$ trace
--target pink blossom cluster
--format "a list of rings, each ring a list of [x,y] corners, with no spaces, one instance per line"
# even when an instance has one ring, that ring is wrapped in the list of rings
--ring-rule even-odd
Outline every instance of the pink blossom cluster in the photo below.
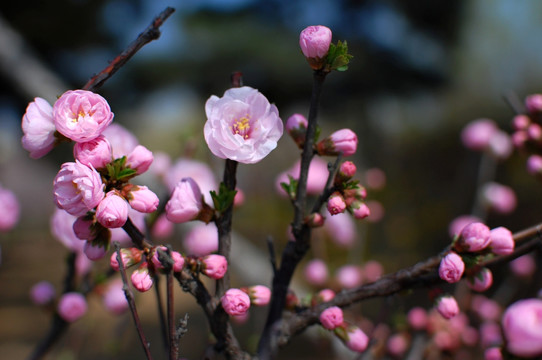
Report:
[[[513,150],[512,140],[508,134],[502,130],[500,130],[495,122],[490,119],[482,118],[480,119],[476,119],[465,126],[461,133],[461,139],[465,147],[471,150],[480,151],[484,151],[496,158],[503,160],[509,157]]]

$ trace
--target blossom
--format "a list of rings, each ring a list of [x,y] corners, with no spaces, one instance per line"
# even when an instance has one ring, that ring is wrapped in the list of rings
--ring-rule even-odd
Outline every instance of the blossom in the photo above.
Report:
[[[87,302],[84,296],[77,292],[68,292],[63,295],[60,299],[57,308],[58,313],[66,322],[73,322],[77,320],[83,316],[87,311],[88,307]]]
[[[465,265],[462,259],[459,255],[454,252],[449,252],[441,261],[439,267],[439,277],[444,280],[450,283],[458,282],[461,278],[465,269]]]
[[[389,353],[395,357],[401,358],[407,350],[409,345],[408,341],[404,334],[398,333],[389,337],[386,346]]]
[[[505,255],[509,254],[513,252],[515,246],[515,242],[511,231],[504,227],[498,227],[490,230],[490,242],[489,247],[494,254],[501,255]]]
[[[159,199],[157,195],[146,186],[133,186],[130,190],[126,197],[130,205],[133,209],[143,213],[150,213],[154,212],[157,208],[159,204]]]
[[[332,330],[343,323],[343,313],[342,309],[336,306],[333,306],[326,309],[320,314],[319,319],[323,327],[329,330]]]
[[[315,26],[310,26],[301,31],[299,40],[299,44],[303,54],[307,59],[311,67],[316,70],[320,69],[324,64],[325,57],[329,50],[332,38],[332,32],[328,27],[320,25]]]
[[[49,152],[54,147],[55,139],[54,134],[56,130],[53,120],[53,107],[44,99],[37,97],[27,107],[22,119],[21,125],[23,133],[22,141],[22,145],[24,149],[30,152],[30,157],[35,159],[40,158]]]
[[[209,148],[214,155],[221,158],[234,160],[242,163],[249,164],[258,162],[266,156],[277,146],[277,142],[283,133],[283,125],[276,106],[269,103],[265,96],[255,89],[248,87],[241,87],[227,90],[222,98],[213,95],[207,101],[205,107],[207,118],[204,128],[204,136]]]
[[[186,251],[189,255],[200,256],[204,256],[209,254],[218,250],[218,231],[216,225],[213,223],[206,224],[202,223],[198,223],[190,229],[184,238],[183,244]]]
[[[45,305],[49,303],[54,299],[55,295],[55,289],[53,285],[48,281],[41,281],[33,285],[30,291],[30,296],[35,305]]]
[[[7,189],[0,186],[0,231],[8,231],[12,229],[17,223],[19,219],[20,215],[20,206],[18,201],[15,195],[12,191]]]
[[[483,119],[478,119],[471,122],[462,130],[461,135],[461,139],[465,147],[472,150],[483,150],[487,148],[492,137],[498,131],[498,127],[493,120],[489,119],[481,118]]]
[[[250,286],[246,291],[250,298],[251,304],[258,306],[263,306],[268,304],[270,300],[271,296],[271,291],[268,287],[261,285]]]
[[[424,309],[420,307],[415,307],[411,309],[410,309],[408,313],[407,314],[407,320],[410,326],[415,330],[425,330],[426,327],[428,323],[428,318],[427,311]]]
[[[87,211],[92,209],[97,206],[104,197],[104,185],[102,182],[100,174],[92,167],[86,166],[77,161],[64,163],[55,178],[53,184],[55,201],[58,207],[65,210],[72,215],[77,216],[85,215]]]
[[[319,158],[315,158],[310,162],[307,178],[307,195],[318,195],[324,190],[329,172],[327,165],[327,162]],[[285,194],[284,188],[279,184],[290,182],[289,177],[290,176],[298,181],[300,174],[300,166],[301,162],[299,159],[290,169],[278,175],[276,179],[276,188],[279,194]]]
[[[338,192],[334,192],[329,198],[327,204],[327,208],[330,214],[332,215],[336,215],[344,212],[346,208],[346,204],[344,199],[342,195]]]
[[[227,259],[221,255],[211,254],[202,258],[202,272],[207,276],[214,279],[220,279],[224,276],[227,271],[228,265]]]
[[[117,278],[109,282],[103,295],[103,299],[102,300],[105,308],[109,311],[114,314],[121,314],[127,310],[129,306],[128,302],[125,295],[123,288],[123,284],[122,280]]]
[[[212,204],[213,200],[209,192],[218,190],[218,183],[214,174],[209,165],[203,162],[185,158],[180,158],[171,166],[170,170],[166,173],[165,178],[166,183],[170,191],[173,192],[177,184],[184,178],[191,178],[196,182],[204,197],[206,203]]]
[[[102,225],[107,228],[115,228],[122,227],[126,222],[128,218],[128,214],[129,206],[125,199],[118,194],[116,190],[110,190],[99,204],[96,210],[96,220]]]
[[[232,316],[236,316],[245,314],[248,310],[250,306],[250,298],[246,293],[239,289],[231,288],[225,292],[225,293],[221,298],[221,302],[222,306],[226,313]]]
[[[343,156],[351,156],[356,152],[358,143],[358,138],[355,132],[349,129],[340,129],[331,134],[330,136],[318,142],[317,146],[317,150],[320,155],[337,155],[342,152]]]
[[[350,350],[358,352],[362,352],[366,350],[369,343],[369,339],[367,335],[358,327],[354,325],[343,324],[339,326],[334,329],[334,333],[339,337]]]
[[[100,244],[95,244],[91,241],[86,241],[84,245],[83,250],[84,254],[88,257],[88,259],[95,261],[100,259],[104,257],[107,251],[106,247],[104,245]]]
[[[532,275],[536,269],[536,263],[532,255],[526,254],[515,259],[509,263],[510,268],[513,273],[517,276],[522,277],[528,277]]]
[[[457,315],[459,312],[459,308],[457,302],[454,297],[450,296],[443,296],[437,300],[437,311],[446,319],[450,319]]]
[[[152,152],[145,147],[141,145],[137,145],[127,156],[126,161],[126,166],[134,170],[136,170],[136,174],[141,174],[147,171],[150,167],[152,163],[154,158]]]
[[[303,115],[299,114],[292,114],[287,120],[285,128],[288,133],[292,138],[299,148],[303,148],[305,141],[306,132],[308,125],[308,121]]]
[[[172,268],[174,272],[180,272],[184,266],[185,261],[183,256],[179,252],[175,251],[170,251],[170,255],[172,262]],[[157,248],[159,248],[165,253],[167,253],[167,247],[163,246],[158,246],[155,250],[151,259],[152,262],[156,269],[163,269],[164,267],[160,258],[160,254]]]
[[[50,226],[51,232],[55,238],[59,241],[68,249],[73,252],[80,252],[83,250],[84,242],[79,239],[74,232],[73,225],[77,218],[63,210],[57,208],[53,214],[50,221]]]
[[[482,268],[477,274],[470,278],[469,277],[468,286],[475,291],[481,292],[485,291],[490,288],[493,282],[493,278],[492,273],[488,268]]]
[[[344,265],[336,270],[335,276],[339,284],[343,287],[349,289],[361,285],[362,281],[363,281],[361,269],[355,265]]]
[[[120,158],[132,152],[139,143],[137,139],[134,134],[121,125],[116,123],[111,123],[102,133],[107,139],[111,145],[113,154],[113,158]]]
[[[481,192],[482,201],[491,209],[500,214],[508,214],[514,211],[516,207],[517,203],[516,195],[514,191],[511,187],[500,184],[493,182],[491,182],[486,184],[482,187]]]
[[[465,251],[474,252],[481,251],[489,245],[490,239],[490,229],[484,224],[480,222],[477,222],[466,225],[461,232],[461,233],[454,245],[454,248],[459,251]]]
[[[522,357],[533,357],[542,355],[542,300],[533,298],[529,299],[520,300],[508,307],[503,316],[502,320],[502,324],[504,335],[507,341],[507,350],[514,355]]]
[[[305,277],[307,281],[311,284],[316,286],[325,284],[327,280],[329,275],[327,265],[323,260],[319,259],[314,259],[309,261],[305,267],[304,272]]]
[[[193,220],[197,218],[203,208],[203,201],[200,189],[197,183],[191,178],[183,178],[176,186],[170,199],[166,205],[166,215],[169,220],[175,223],[181,223]]]
[[[140,292],[145,292],[149,290],[153,285],[153,279],[150,274],[146,263],[145,263],[132,273],[131,278],[132,285]]]
[[[70,139],[77,142],[87,142],[99,136],[112,121],[114,116],[107,101],[101,96],[90,91],[82,90],[71,90],[66,92],[57,100],[53,106],[53,121],[58,132]]]
[[[112,149],[108,140],[102,135],[101,135],[87,142],[79,142],[74,145],[73,151],[75,159],[79,160],[82,164],[96,168],[103,168],[112,161]]]
[[[354,217],[355,218],[359,220],[363,219],[371,215],[371,212],[368,205],[366,203],[356,200],[349,205],[347,209],[351,212]]]

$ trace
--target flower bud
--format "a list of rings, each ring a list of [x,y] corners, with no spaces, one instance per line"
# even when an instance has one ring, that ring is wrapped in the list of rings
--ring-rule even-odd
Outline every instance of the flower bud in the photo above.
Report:
[[[441,296],[437,301],[437,311],[446,319],[450,319],[457,315],[459,312],[459,308],[457,302],[453,296]]]
[[[338,269],[335,274],[335,277],[338,283],[343,287],[349,289],[361,285],[362,281],[363,281],[361,269],[355,265],[344,265]]]
[[[493,120],[484,118],[482,119],[478,119],[471,122],[462,130],[461,135],[461,139],[465,147],[471,150],[476,150],[480,151],[487,148],[492,137],[498,130],[497,126]]]
[[[73,231],[76,237],[81,240],[93,240],[93,233],[92,228],[94,221],[90,219],[85,216],[82,216],[77,218],[73,224]]]
[[[336,306],[333,306],[326,309],[321,313],[319,318],[320,322],[325,329],[332,330],[339,326],[343,324],[343,313],[342,309]]]
[[[141,145],[137,145],[128,155],[126,161],[126,166],[134,170],[136,170],[136,174],[141,174],[147,171],[151,165],[153,161],[153,155],[151,151]]]
[[[153,279],[150,274],[145,262],[144,264],[134,271],[131,276],[131,281],[133,285],[137,290],[141,292],[145,292],[149,290],[153,285]]]
[[[174,272],[178,272],[182,271],[183,267],[184,267],[185,261],[184,257],[179,252],[175,251],[171,251],[171,256],[174,262],[173,269]]]
[[[128,204],[124,198],[123,198],[114,190],[108,192],[103,200],[99,204],[96,210],[96,220],[102,225],[107,228],[116,228],[121,227],[127,222],[129,208]]]
[[[357,200],[353,202],[348,206],[348,210],[354,217],[355,218],[360,220],[367,217],[372,213],[366,203]]]
[[[325,63],[325,58],[329,50],[332,38],[332,33],[329,28],[321,25],[311,26],[304,29],[300,34],[299,44],[304,55],[312,68],[315,70],[321,69]]]
[[[184,239],[183,244],[187,254],[195,256],[204,256],[212,253],[218,251],[218,231],[216,225],[212,223],[207,224],[199,223],[189,230]]]
[[[323,289],[320,291],[312,297],[311,302],[311,306],[315,306],[321,303],[327,302],[332,300],[335,296],[336,295],[334,291],[330,289]]]
[[[482,250],[488,246],[490,241],[490,230],[485,224],[478,222],[466,225],[461,232],[461,233],[454,245],[454,249],[461,252],[462,251],[477,252]]]
[[[36,97],[33,102],[29,103],[23,116],[21,124],[23,133],[22,141],[22,145],[24,149],[30,152],[30,158],[37,159],[42,157],[53,149],[55,142],[55,133],[56,129],[53,120],[53,107],[44,99]]]
[[[333,215],[339,214],[344,212],[346,208],[346,204],[344,199],[342,195],[338,192],[334,192],[329,198],[327,204],[327,208],[330,214]]]
[[[490,347],[484,351],[484,360],[502,360],[504,359],[500,347]]]
[[[534,259],[530,254],[526,254],[517,258],[509,263],[510,269],[516,276],[521,277],[528,277],[532,276],[536,269],[537,264]]]
[[[491,230],[490,233],[490,242],[489,247],[494,254],[501,255],[506,255],[510,254],[514,251],[515,243],[513,235],[509,229],[502,227],[498,227]]]
[[[228,266],[227,259],[221,255],[211,254],[202,258],[202,272],[207,276],[214,279],[220,279],[224,276],[227,271]]]
[[[83,250],[84,254],[88,257],[88,259],[95,261],[100,259],[104,257],[107,251],[106,247],[102,244],[97,243],[93,243],[92,241],[87,240],[84,245]]]
[[[109,142],[102,134],[96,138],[86,142],[79,142],[75,144],[73,150],[74,158],[85,165],[94,167],[96,169],[103,168],[112,161],[112,150]]]
[[[450,252],[441,260],[439,268],[439,277],[449,283],[453,283],[458,282],[461,278],[465,269],[465,265],[462,259],[459,255],[454,252]]]
[[[133,186],[130,190],[126,197],[131,207],[135,210],[144,213],[152,213],[157,209],[159,202],[158,196],[146,186]]]
[[[309,284],[317,286],[320,286],[325,284],[329,276],[328,269],[326,264],[323,260],[319,259],[314,259],[309,261],[305,267],[304,272],[305,277]]]
[[[525,102],[528,112],[532,114],[536,114],[542,112],[542,94],[534,94],[526,97]]]
[[[334,180],[334,183],[338,185],[343,183],[353,178],[357,170],[356,166],[353,162],[349,161],[346,161],[341,164],[337,173]]]
[[[126,298],[125,294],[123,290],[123,284],[121,279],[116,279],[109,282],[103,295],[103,303],[105,308],[111,313],[119,315],[125,312],[129,308],[129,304]]]
[[[16,225],[19,220],[20,214],[20,206],[16,196],[12,191],[4,188],[0,187],[0,232],[4,231],[8,231],[12,229]]]
[[[122,248],[120,250],[121,256],[121,260],[125,269],[140,262],[142,257],[142,250],[135,248]],[[112,253],[110,260],[110,267],[116,271],[119,271],[119,265],[117,257],[117,253],[116,251]]]
[[[514,355],[522,357],[537,357],[542,355],[542,300],[538,299],[524,299],[516,302],[509,307],[503,316],[502,323],[503,331],[506,338],[506,346],[508,351]]]
[[[333,329],[336,336],[337,335],[350,350],[361,353],[367,349],[369,342],[369,338],[358,326],[344,324]]]
[[[57,308],[58,314],[66,321],[71,323],[77,320],[83,316],[87,311],[88,307],[87,302],[84,296],[77,292],[68,292],[61,296]]]
[[[288,118],[285,128],[288,133],[292,138],[299,148],[303,148],[305,141],[306,132],[308,124],[307,119],[303,115],[299,114],[294,114]]]
[[[489,182],[483,186],[481,190],[482,200],[486,206],[493,210],[497,213],[502,214],[508,214],[514,211],[516,207],[517,203],[517,199],[514,191],[511,187],[500,184],[493,182]]]
[[[30,297],[34,304],[39,305],[46,305],[50,303],[54,300],[56,292],[54,286],[50,282],[46,281],[42,281],[37,283],[31,288],[30,293]]]
[[[427,311],[420,307],[413,307],[407,314],[407,319],[408,323],[414,330],[421,331],[425,330],[427,326],[428,322],[428,318]]]
[[[300,303],[300,300],[292,289],[288,289],[288,291],[286,297],[286,301],[285,308],[288,309],[292,310],[296,308]]]
[[[485,291],[490,288],[493,282],[492,272],[487,268],[482,268],[479,272],[472,277],[470,277],[467,283],[470,288],[475,291],[481,292]]]
[[[250,298],[251,304],[258,306],[263,306],[268,304],[271,298],[271,291],[268,287],[261,285],[250,286],[246,291]]]
[[[166,213],[168,220],[169,220],[175,223],[181,223],[193,220],[197,218],[203,208],[203,204],[202,195],[199,187],[195,181],[191,178],[183,178],[175,187],[170,199],[166,205]]]
[[[325,218],[319,213],[313,213],[311,214],[305,218],[304,222],[310,227],[315,228],[323,226],[325,222]]]
[[[221,298],[221,302],[222,306],[226,313],[232,316],[236,316],[245,314],[248,310],[250,306],[250,298],[246,293],[239,289],[232,288],[226,291],[224,295]]]
[[[352,130],[348,129],[341,129],[333,133],[328,137],[320,141],[317,145],[317,150],[319,155],[337,155],[342,152],[343,156],[351,156],[356,152],[358,143],[358,137]]]
[[[407,350],[409,345],[408,340],[405,335],[406,334],[398,333],[389,337],[386,346],[388,351],[392,356],[396,358],[400,358],[404,355]]]
[[[532,175],[542,175],[542,156],[538,155],[535,154],[528,157],[527,162],[527,171]]]

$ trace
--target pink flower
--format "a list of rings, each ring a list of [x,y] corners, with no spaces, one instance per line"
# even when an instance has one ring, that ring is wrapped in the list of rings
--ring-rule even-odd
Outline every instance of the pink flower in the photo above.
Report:
[[[489,247],[494,254],[501,255],[505,255],[510,254],[514,251],[515,243],[512,232],[506,228],[502,227],[498,227],[490,230],[490,242]]]
[[[175,223],[181,223],[193,220],[197,218],[203,208],[203,202],[202,195],[197,183],[191,178],[183,178],[176,186],[170,199],[166,205],[166,213],[168,220],[169,220]]]
[[[321,313],[319,318],[320,322],[325,329],[332,330],[343,323],[343,313],[342,309],[336,306],[333,306],[326,309]]]
[[[111,145],[113,153],[113,159],[120,158],[132,152],[139,143],[136,137],[131,132],[121,125],[116,123],[111,123],[102,133],[107,139]]]
[[[493,282],[492,272],[487,268],[482,268],[478,273],[471,278],[469,278],[468,285],[470,288],[476,291],[481,292],[485,291],[490,288]]]
[[[74,145],[73,151],[75,159],[79,160],[82,164],[96,168],[96,169],[103,168],[112,161],[112,150],[109,141],[102,135],[98,136],[98,137],[87,142],[79,142]]]
[[[19,219],[20,215],[20,206],[18,201],[14,193],[10,190],[0,187],[0,231],[8,231],[12,229],[17,223]]]
[[[346,204],[344,199],[340,193],[338,192],[334,192],[329,198],[327,204],[327,208],[330,214],[332,215],[336,215],[340,213],[343,213],[346,209]]]
[[[357,352],[364,352],[367,348],[369,343],[369,339],[367,335],[358,327],[353,325],[348,325],[344,324],[341,326],[339,326],[334,329],[335,334],[341,339],[350,350]]]
[[[478,119],[471,122],[464,128],[461,134],[461,139],[465,147],[472,150],[483,150],[487,148],[492,137],[498,130],[497,126],[493,120],[482,118],[484,119]]]
[[[104,185],[98,172],[94,168],[86,166],[77,161],[75,163],[71,162],[64,163],[55,178],[53,184],[55,201],[58,207],[65,210],[72,215],[76,216],[80,216],[84,215],[99,204],[104,197]]]
[[[502,324],[504,335],[507,341],[507,350],[514,355],[524,357],[533,357],[542,355],[542,299],[526,299],[518,301],[508,307],[502,319]]]
[[[57,308],[58,313],[65,321],[69,322],[73,322],[77,320],[83,316],[87,311],[88,307],[87,302],[84,296],[77,292],[68,292],[61,296]]]
[[[100,259],[104,257],[107,251],[106,247],[99,244],[94,244],[90,241],[86,241],[84,245],[83,250],[84,253],[90,260],[95,261]]]
[[[337,174],[336,175],[335,182],[337,183],[341,183],[350,180],[355,174],[357,170],[357,168],[355,164],[351,161],[344,161],[340,166]]]
[[[179,252],[175,251],[171,251],[171,255],[173,262],[174,260],[173,270],[174,272],[178,272],[182,271],[183,268],[185,263],[185,259],[184,258]]]
[[[329,235],[332,241],[336,244],[342,247],[348,248],[352,246],[356,240],[357,232],[355,222],[349,214],[342,213],[332,216],[327,217],[324,224],[324,228]]]
[[[249,164],[258,162],[266,156],[277,146],[277,142],[283,133],[283,125],[275,105],[270,104],[266,98],[255,89],[248,87],[241,87],[227,90],[222,98],[213,95],[207,101],[205,107],[207,118],[204,128],[204,136],[209,148],[214,155],[221,158],[234,160],[242,163]]]
[[[365,182],[368,188],[379,190],[384,188],[387,180],[385,172],[381,169],[377,168],[370,168],[365,171]]]
[[[327,265],[323,260],[319,259],[314,259],[309,261],[305,267],[304,272],[305,277],[309,284],[319,286],[325,284],[327,280],[329,275]]]
[[[533,94],[526,97],[525,102],[527,109],[530,113],[535,113],[542,112],[542,94]]]
[[[491,182],[484,185],[481,190],[482,197],[482,201],[491,209],[500,214],[508,214],[514,211],[516,207],[517,203],[517,199],[514,190],[510,187],[493,182]]]
[[[532,275],[536,269],[536,263],[534,259],[530,254],[526,254],[517,258],[509,263],[510,268],[515,275],[521,277],[528,277]]]
[[[270,300],[271,296],[271,291],[268,287],[261,285],[257,285],[248,287],[247,292],[250,298],[251,304],[258,306],[263,306],[268,304]]]
[[[107,228],[115,228],[122,227],[126,222],[128,218],[128,214],[129,206],[125,199],[114,190],[108,192],[103,200],[99,204],[96,210],[96,220],[102,225]]]
[[[204,197],[206,203],[211,204],[213,203],[210,191],[214,190],[218,190],[218,184],[215,176],[208,164],[202,162],[190,159],[181,158],[174,163],[166,175],[165,180],[168,187],[172,193],[176,186],[183,178],[191,178],[196,182]]]
[[[319,158],[315,158],[310,162],[307,181],[307,195],[318,195],[324,190],[329,172],[327,165],[327,162]],[[285,194],[284,190],[280,184],[281,183],[289,183],[288,174],[298,181],[300,173],[300,161],[297,161],[292,167],[292,168],[280,174],[276,180],[276,187],[279,194]]]
[[[72,140],[78,142],[86,142],[98,137],[113,120],[113,114],[106,100],[101,96],[90,91],[82,90],[71,90],[66,92],[57,100],[53,106],[53,120],[57,130],[63,135]]]
[[[153,285],[153,279],[149,273],[149,272],[145,262],[144,265],[140,267],[133,272],[131,276],[131,280],[132,284],[137,290],[141,292],[145,292],[149,290]]]
[[[478,222],[469,224],[463,228],[459,237],[454,245],[454,248],[459,251],[464,251],[475,252],[480,251],[484,249],[489,245],[490,239],[490,229],[483,223]]]
[[[23,133],[22,141],[22,145],[24,149],[30,152],[30,157],[35,159],[40,158],[50,152],[54,146],[55,140],[54,134],[56,130],[53,120],[53,107],[44,99],[36,97],[33,102],[29,103],[23,116],[21,125]]]
[[[125,312],[128,308],[128,302],[125,295],[123,288],[123,284],[121,279],[116,279],[109,282],[103,295],[103,299],[102,300],[105,308],[110,312],[114,314],[121,314]]]
[[[328,27],[320,25],[315,26],[310,26],[306,28],[300,33],[299,44],[304,55],[307,59],[311,67],[316,70],[320,69],[324,64],[325,57],[329,50],[332,38],[332,32]]]
[[[76,219],[73,223],[72,229],[76,237],[81,240],[92,240],[94,236],[92,229],[93,223],[93,219],[89,219],[85,216],[81,216]]]
[[[65,211],[57,208],[53,214],[51,218],[50,223],[51,232],[55,238],[61,242],[66,248],[74,252],[82,252],[84,244],[84,242],[77,238],[74,232],[73,227],[76,218]]]
[[[355,218],[359,220],[367,218],[371,213],[369,206],[365,203],[357,200],[353,202],[352,202],[348,208],[348,209],[352,214]]]
[[[501,316],[502,310],[501,306],[494,300],[486,297],[482,295],[473,295],[471,303],[471,308],[482,320],[487,321],[497,321],[500,316]]]
[[[122,248],[120,250],[121,256],[121,260],[125,269],[133,265],[138,264],[141,260],[142,255],[142,251],[136,248]],[[117,257],[117,253],[116,251],[111,254],[110,263],[111,268],[115,270],[115,271],[119,271],[119,265]]]
[[[413,329],[418,331],[425,330],[427,326],[428,322],[428,318],[427,311],[424,309],[420,307],[413,307],[407,314],[407,319],[409,324]]]
[[[240,289],[233,288],[226,291],[225,293],[221,298],[221,302],[222,306],[226,313],[232,316],[236,316],[245,314],[248,310],[250,306],[250,299],[248,295]]]
[[[389,353],[394,357],[401,358],[407,350],[409,345],[408,341],[404,334],[398,333],[389,337],[386,346]]]
[[[286,124],[286,130],[291,137],[297,145],[301,148],[304,146],[305,140],[305,136],[308,124],[307,119],[303,115],[299,114],[294,114],[288,118]]]
[[[450,296],[443,296],[437,300],[437,311],[446,319],[450,319],[457,315],[459,312],[459,308],[457,302],[454,297]]]
[[[151,233],[154,238],[163,239],[170,237],[174,231],[174,224],[168,220],[166,214],[162,213],[163,214],[159,215],[151,229]]]
[[[444,280],[450,283],[458,282],[461,278],[465,269],[465,265],[462,259],[459,255],[454,252],[450,252],[441,260],[439,268],[439,277]]]
[[[370,260],[365,263],[363,267],[363,271],[366,282],[370,283],[371,282],[377,281],[383,275],[384,271],[384,269],[381,263],[375,260]]]
[[[157,195],[146,186],[133,186],[127,196],[128,202],[133,209],[143,213],[150,213],[154,212],[157,208],[159,204],[159,200]]]
[[[508,158],[511,154],[513,152],[514,146],[510,135],[503,131],[499,130],[491,137],[488,146],[489,153],[497,159],[503,160]]]
[[[345,157],[353,155],[356,152],[358,143],[358,137],[352,130],[348,129],[341,129],[333,133],[328,137],[320,141],[317,145],[317,150],[320,155],[338,155],[341,151]]]
[[[479,218],[471,215],[462,215],[460,216],[459,216],[453,220],[451,222],[448,229],[450,237],[454,237],[459,234],[460,234],[464,227],[471,223],[477,222],[481,222]]]
[[[314,297],[313,295],[312,304],[314,306],[321,303],[331,301],[335,296],[336,295],[334,291],[330,289],[322,289],[322,290],[318,292]]]
[[[199,223],[192,227],[186,235],[183,242],[184,248],[189,255],[200,256],[204,256],[209,254],[218,250],[218,231],[216,226],[213,222],[208,224]]]
[[[335,276],[339,284],[343,287],[349,289],[361,285],[363,279],[361,270],[358,266],[354,265],[344,265],[337,270]]]
[[[211,254],[202,258],[202,272],[207,276],[214,279],[220,279],[224,276],[227,271],[228,266],[227,259],[221,255]]]
[[[126,162],[126,166],[134,170],[136,170],[136,174],[141,174],[147,171],[151,165],[153,161],[153,156],[152,152],[145,147],[141,145],[137,145],[127,156]]]
[[[503,360],[503,357],[501,349],[498,347],[490,347],[484,351],[484,360]]]
[[[527,160],[527,171],[532,175],[538,175],[542,174],[542,156],[534,154],[534,155],[529,156]]]
[[[55,291],[56,293],[54,286],[50,282],[46,281],[42,281],[37,283],[31,288],[30,292],[30,296],[34,304],[39,305],[44,305],[48,304],[54,300],[55,296]]]

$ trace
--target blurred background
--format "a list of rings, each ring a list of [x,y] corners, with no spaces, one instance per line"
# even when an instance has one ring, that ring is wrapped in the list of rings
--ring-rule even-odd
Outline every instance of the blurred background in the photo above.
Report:
[[[478,118],[490,118],[509,133],[514,112],[504,97],[523,100],[526,95],[542,91],[542,3],[534,0],[409,1],[387,0],[185,0],[181,1],[109,0],[58,0],[53,2],[29,1],[0,3],[0,184],[16,193],[21,204],[21,219],[14,231],[0,234],[1,255],[0,276],[0,353],[11,359],[25,358],[48,328],[49,315],[32,304],[27,294],[34,283],[46,279],[61,288],[67,251],[51,234],[48,223],[53,212],[52,181],[61,163],[72,159],[71,146],[64,144],[40,160],[32,160],[21,146],[21,118],[28,103],[37,95],[52,102],[66,90],[82,87],[92,75],[99,72],[139,34],[166,5],[177,9],[161,28],[161,38],[147,45],[99,90],[115,112],[115,121],[132,131],[146,148],[167,154],[173,159],[183,156],[207,162],[220,180],[224,162],[214,159],[203,141],[204,103],[211,94],[221,96],[230,85],[230,73],[241,70],[245,84],[258,89],[277,106],[284,122],[293,112],[307,115],[312,81],[311,72],[298,47],[299,32],[308,25],[322,24],[332,28],[334,41],[347,40],[353,58],[348,72],[330,74],[326,81],[319,113],[323,136],[345,126],[355,130],[361,143],[353,159],[358,167],[358,179],[366,181],[367,170],[377,168],[385,173],[385,185],[368,190],[376,217],[357,223],[356,244],[347,249],[320,240],[312,255],[327,259],[331,273],[343,263],[361,264],[369,260],[379,260],[387,274],[440,252],[450,241],[447,225],[457,216],[471,213],[477,198],[477,181],[481,154],[467,150],[461,145],[460,132],[467,123]],[[234,215],[234,230],[259,252],[263,285],[270,283],[271,272],[266,266],[266,236],[272,236],[279,252],[287,239],[286,233],[292,214],[288,201],[276,195],[275,178],[293,165],[297,148],[286,134],[275,151],[259,164],[239,167],[239,185],[247,199]],[[102,311],[99,296],[90,296],[92,315],[77,322],[50,355],[49,359],[123,359],[143,357],[128,314],[113,318]],[[497,165],[493,180],[515,189],[518,207],[510,214],[487,213],[486,222],[491,227],[502,225],[516,231],[540,222],[539,203],[542,192],[538,182],[525,172],[525,156],[517,153]],[[208,341],[205,322],[192,300],[187,297],[176,314],[190,313],[189,332],[181,341],[182,356],[198,359]],[[282,358],[313,359],[323,353],[332,358],[329,342],[315,342],[309,335],[293,341]],[[266,312],[257,310],[248,323],[237,328],[247,349],[255,349],[257,331]],[[145,327],[157,330],[152,294],[139,295]],[[391,301],[391,308],[408,308],[412,303],[430,304],[424,292]],[[253,271],[239,263],[235,281],[245,287],[242,273]],[[149,330],[152,344],[160,348],[157,331]],[[354,358],[350,352],[336,358]]]

